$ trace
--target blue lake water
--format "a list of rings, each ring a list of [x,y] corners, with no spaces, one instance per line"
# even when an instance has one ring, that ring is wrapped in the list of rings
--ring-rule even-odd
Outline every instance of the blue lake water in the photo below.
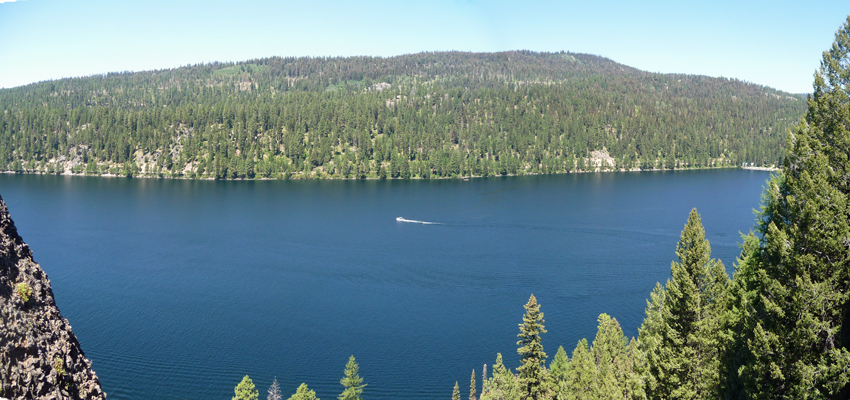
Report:
[[[578,339],[595,336],[597,315],[607,313],[618,319],[628,336],[637,336],[647,298],[656,282],[667,280],[677,241],[691,208],[699,208],[713,252],[730,269],[739,252],[740,232],[750,231],[768,173],[742,170],[585,174],[429,181],[290,181],[226,182],[18,175],[0,175],[0,190],[20,233],[51,280],[58,307],[71,324],[110,399],[188,399],[229,398],[243,375],[251,375],[262,397],[275,376],[287,397],[304,381],[324,400],[335,400],[348,355],[357,357],[367,400],[450,398],[455,380],[465,385],[473,368],[477,374],[501,352],[510,368],[517,367],[516,337],[526,301],[532,292],[541,304],[548,331],[542,342],[551,358],[561,344],[571,353]],[[436,224],[397,222],[398,217]]]

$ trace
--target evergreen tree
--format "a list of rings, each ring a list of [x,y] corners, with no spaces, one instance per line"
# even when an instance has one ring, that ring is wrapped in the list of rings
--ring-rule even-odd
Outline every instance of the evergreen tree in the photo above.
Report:
[[[570,363],[569,374],[567,378],[567,399],[572,400],[593,400],[597,392],[596,385],[596,367],[588,349],[588,344],[586,339],[582,339],[577,345],[573,353]]]
[[[569,374],[569,359],[563,347],[564,346],[559,346],[558,350],[549,368],[550,382],[550,388],[553,395],[557,400],[565,400],[567,396],[567,381]]]
[[[460,392],[458,383],[457,380],[454,386],[452,396],[452,400],[460,400]]]
[[[744,366],[751,359],[749,345],[753,338],[752,334],[758,322],[753,313],[753,306],[760,301],[758,292],[759,282],[762,278],[759,272],[757,256],[760,251],[760,239],[751,232],[744,237],[741,254],[737,260],[736,271],[730,285],[729,293],[730,303],[726,318],[732,338],[723,354],[721,396],[727,399],[742,399],[759,398],[759,396],[750,397],[746,391],[754,392],[758,389],[746,388],[745,383],[752,375],[752,369]],[[749,386],[755,382],[749,382]]]
[[[745,241],[741,262],[735,277],[733,312],[735,342],[729,353],[729,369],[740,373],[730,376],[727,397],[786,399],[814,398],[835,399],[850,399],[850,238],[850,152],[850,15],[837,33],[832,47],[825,52],[814,80],[813,93],[808,100],[808,112],[789,136],[789,145],[780,175],[773,177],[766,188],[757,227],[759,236],[751,234]],[[739,351],[743,356],[732,356],[731,351]]]
[[[544,325],[543,313],[541,313],[536,299],[532,293],[525,307],[526,311],[523,317],[523,323],[519,325],[520,331],[518,345],[520,346],[517,350],[521,357],[521,366],[517,369],[521,390],[521,398],[537,400],[543,396],[545,388],[544,364],[547,356],[543,349],[540,335],[546,332]]]
[[[706,239],[699,215],[694,208],[690,214],[677,246],[676,254],[679,261],[671,264],[672,277],[667,282],[665,288],[655,287],[646,312],[647,316],[640,330],[640,338],[647,356],[648,377],[647,394],[650,398],[699,399],[716,397],[719,389],[720,377],[720,355],[724,345],[722,338],[721,323],[729,279],[721,262],[710,258],[710,243]]]
[[[666,333],[666,328],[662,313],[662,309],[665,304],[664,298],[665,294],[664,286],[656,282],[656,286],[650,294],[650,299],[647,300],[646,315],[639,330],[639,344],[640,348],[647,357],[647,362],[644,373],[645,384],[645,388],[648,394],[656,393],[661,390],[659,387],[661,381],[665,381],[666,377],[658,366],[662,364],[663,353],[669,353],[670,349],[661,345],[661,336]],[[653,358],[653,362],[649,363],[649,358]]]
[[[355,360],[355,356],[351,355],[346,365],[344,372],[344,376],[339,383],[345,387],[344,391],[338,396],[339,400],[362,400],[363,387],[367,386],[363,384],[363,380],[359,375],[359,367]]]
[[[625,386],[627,379],[627,372],[626,363],[628,358],[627,351],[627,341],[617,321],[606,314],[601,314],[598,318],[598,330],[590,352],[596,367],[595,382],[595,399],[622,399],[626,395]]]
[[[569,364],[569,360],[565,350],[564,350],[563,346],[559,346],[559,347],[549,367],[549,373],[552,378],[554,382],[560,382],[566,380],[568,373]]]
[[[630,341],[627,348],[628,360],[626,364],[626,369],[627,375],[624,387],[627,394],[627,398],[634,400],[645,400],[648,398],[645,391],[646,382],[645,369],[646,361],[645,354],[640,348],[638,341],[633,337]]]
[[[493,366],[492,375],[487,381],[487,390],[482,392],[481,400],[520,400],[520,392],[517,380],[511,371],[504,367],[501,354],[497,352],[497,359]]]
[[[238,385],[234,388],[235,395],[232,400],[257,400],[259,395],[259,391],[255,390],[255,386],[251,379],[246,375]]]
[[[282,396],[278,382],[275,377],[271,386],[269,387],[268,392],[267,400],[282,400]]]
[[[316,397],[315,391],[309,389],[305,383],[302,383],[297,389],[295,394],[294,394],[287,400],[321,400]]]
[[[470,393],[469,400],[477,400],[476,391],[476,390],[475,372],[473,368],[472,372],[470,384]]]

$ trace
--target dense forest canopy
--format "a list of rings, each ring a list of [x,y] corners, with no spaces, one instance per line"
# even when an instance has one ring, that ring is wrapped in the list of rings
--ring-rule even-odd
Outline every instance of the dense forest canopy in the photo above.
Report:
[[[499,53],[423,53],[393,57],[299,58],[266,58],[237,63],[212,63],[158,71],[117,73],[43,82],[0,91],[0,170],[23,172],[107,174],[221,178],[288,178],[443,177],[562,172],[601,169],[646,169],[778,164],[781,160],[786,132],[805,113],[805,98],[733,79],[643,72],[595,55],[515,51]]]

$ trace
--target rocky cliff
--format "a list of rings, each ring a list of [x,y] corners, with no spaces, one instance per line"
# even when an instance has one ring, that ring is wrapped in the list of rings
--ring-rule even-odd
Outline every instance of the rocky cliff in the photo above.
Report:
[[[0,398],[13,399],[64,399],[69,398],[92,399],[105,399],[106,395],[101,389],[99,381],[74,334],[68,321],[62,317],[55,303],[49,280],[39,265],[33,261],[32,252],[18,234],[4,201],[0,196]]]

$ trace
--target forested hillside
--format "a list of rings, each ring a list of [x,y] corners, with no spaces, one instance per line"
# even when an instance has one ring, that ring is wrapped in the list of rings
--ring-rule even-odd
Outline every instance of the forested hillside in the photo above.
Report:
[[[166,70],[65,79],[0,90],[0,170],[23,172],[106,174],[220,178],[287,178],[442,177],[561,172],[600,169],[645,169],[777,164],[781,160],[786,132],[805,113],[805,98],[737,80],[701,76],[646,73],[591,54],[519,52],[495,53],[424,53],[387,58],[367,57],[331,58],[269,58],[237,63],[213,63]]]

